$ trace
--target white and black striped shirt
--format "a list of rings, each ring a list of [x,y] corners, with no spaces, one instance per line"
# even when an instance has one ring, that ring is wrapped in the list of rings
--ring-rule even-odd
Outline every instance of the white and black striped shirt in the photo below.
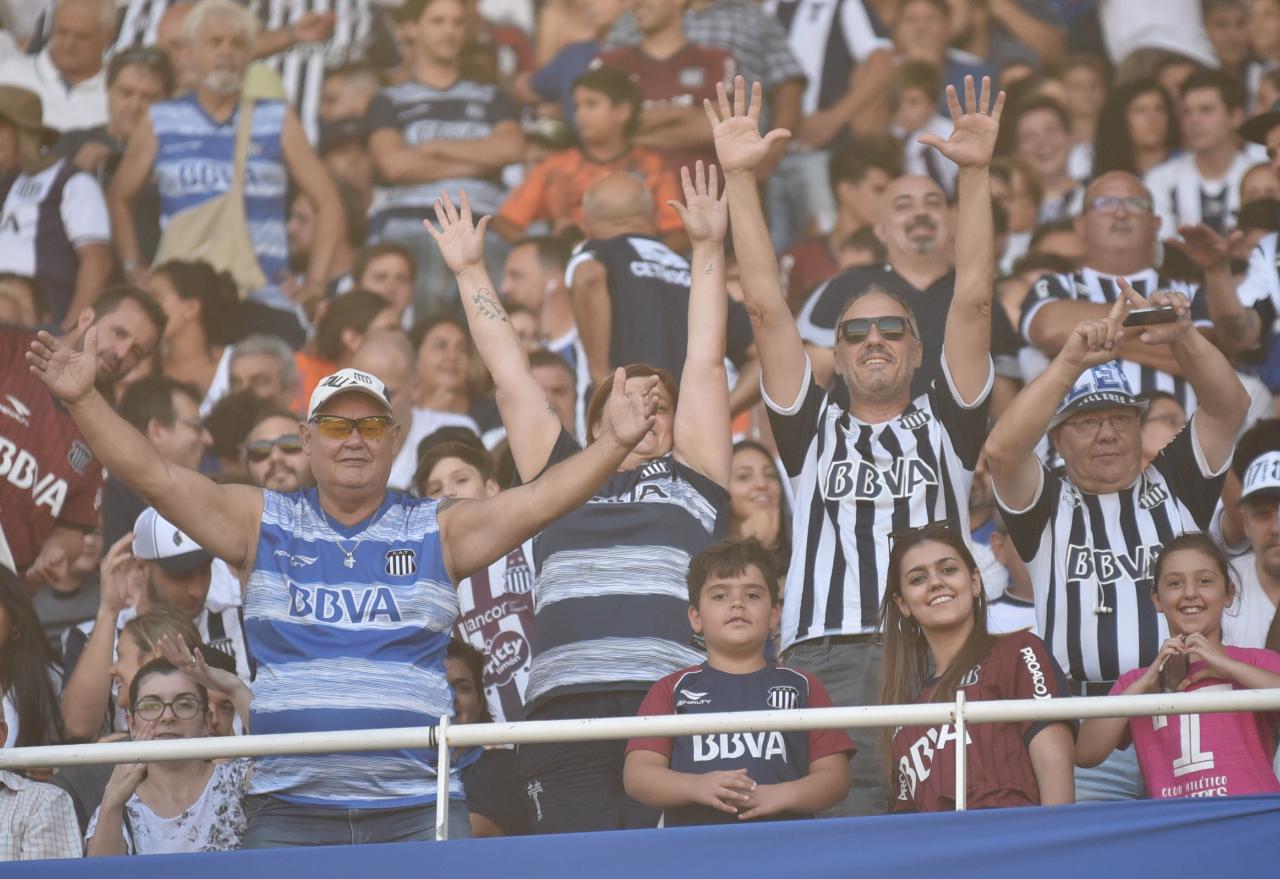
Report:
[[[1011,539],[1028,567],[1035,595],[1038,631],[1070,678],[1079,681],[1113,681],[1126,672],[1152,663],[1168,633],[1167,624],[1151,602],[1152,566],[1162,547],[1180,533],[1206,530],[1223,486],[1228,461],[1215,473],[1211,472],[1198,445],[1195,420],[1173,439],[1129,488],[1102,495],[1085,492],[1044,467],[1042,481],[1031,504],[1021,512],[1012,511],[998,498]]]
[[[805,91],[802,98],[802,110],[807,115],[835,104],[849,89],[850,78],[855,68],[878,49],[892,49],[892,42],[881,32],[882,26],[863,0],[765,0],[764,9],[778,18],[788,33],[788,42],[805,75]]]
[[[1265,150],[1256,144],[1247,144],[1235,157],[1226,174],[1219,180],[1205,180],[1196,165],[1194,153],[1188,152],[1174,157],[1149,171],[1144,180],[1153,197],[1156,211],[1162,221],[1160,232],[1166,236],[1175,236],[1180,225],[1203,222],[1221,234],[1225,234],[1235,227],[1240,204],[1240,183],[1245,173],[1255,164],[1266,161]]]
[[[1277,247],[1280,236],[1273,232],[1265,236],[1251,251],[1246,276],[1237,289],[1237,293],[1242,305],[1256,309],[1262,322],[1264,336],[1272,327],[1280,310],[1280,254]]]
[[[1119,292],[1116,276],[1107,275],[1087,267],[1070,274],[1045,275],[1033,285],[1022,307],[1020,331],[1027,344],[1033,344],[1029,330],[1033,319],[1043,306],[1056,300],[1081,300],[1105,304],[1114,303]],[[1180,400],[1187,412],[1194,411],[1195,396],[1190,384],[1183,378],[1129,360],[1118,360],[1131,387],[1139,394],[1157,390],[1170,393]],[[1204,295],[1198,284],[1162,278],[1153,267],[1125,277],[1137,293],[1145,295],[1160,289],[1176,291],[1186,296],[1192,305],[1192,318],[1198,327],[1211,327]],[[1027,376],[1028,381],[1035,377]]]
[[[815,382],[807,364],[804,391],[791,405],[781,405],[764,394],[779,454],[795,491],[796,507],[792,519],[792,554],[783,605],[782,644],[784,650],[799,641],[827,636],[869,633],[875,631],[886,578],[891,534],[942,520],[967,538],[969,531],[968,499],[976,463],[986,435],[988,405],[994,370],[976,403],[967,407],[956,394],[944,359],[941,379],[891,421],[874,424],[858,421]]]

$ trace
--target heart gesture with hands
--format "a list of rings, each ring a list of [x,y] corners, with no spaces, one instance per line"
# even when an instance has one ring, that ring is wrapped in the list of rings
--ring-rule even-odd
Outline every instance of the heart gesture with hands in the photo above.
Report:
[[[692,244],[704,243],[721,244],[724,240],[727,229],[728,217],[726,194],[719,193],[719,184],[716,166],[711,164],[704,169],[703,161],[698,160],[691,179],[689,166],[681,167],[681,179],[685,200],[684,205],[675,200],[667,201],[679,214]]]
[[[747,103],[745,78],[736,76],[732,106],[723,82],[717,84],[717,106],[704,99],[704,110],[712,128],[716,151],[721,169],[727,177],[736,173],[754,173],[756,168],[767,156],[774,143],[792,137],[788,129],[774,129],[761,137],[759,118],[763,100],[760,82],[752,83],[750,103]]]
[[[473,221],[473,216],[467,193],[463,190],[459,196],[459,206],[455,207],[447,193],[442,191],[434,206],[437,222],[441,225],[438,231],[428,218],[423,220],[423,225],[439,247],[444,261],[455,274],[461,274],[468,269],[483,265],[485,233],[492,217],[485,215],[477,222]]]
[[[955,86],[947,85],[946,96],[953,124],[953,131],[947,139],[931,132],[920,136],[917,142],[933,148],[962,168],[984,168],[990,165],[995,146],[1006,95],[1002,90],[996,95],[993,106],[991,100],[992,83],[989,76],[982,77],[980,93],[975,97],[974,76],[966,75],[964,80],[965,102],[962,109]]]

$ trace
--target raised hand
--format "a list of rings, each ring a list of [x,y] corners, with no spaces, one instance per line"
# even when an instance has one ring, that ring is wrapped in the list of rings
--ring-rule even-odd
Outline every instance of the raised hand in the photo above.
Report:
[[[990,164],[995,146],[1006,94],[1001,90],[995,97],[994,106],[991,105],[991,78],[983,76],[980,95],[975,98],[974,81],[972,75],[965,75],[965,104],[962,110],[954,85],[948,85],[945,91],[954,129],[946,140],[933,133],[920,135],[918,142],[933,148],[962,168],[983,168]]]
[[[127,533],[112,545],[103,560],[101,567],[99,608],[114,617],[125,608],[134,605],[145,587],[147,579],[145,565],[133,555],[131,547],[133,533]]]
[[[439,232],[428,218],[423,220],[423,225],[439,246],[445,262],[456,275],[461,274],[468,269],[483,265],[485,233],[491,218],[487,215],[474,222],[468,196],[465,191],[460,192],[459,207],[455,207],[448,195],[442,191],[434,206],[436,217],[441,227]]]
[[[98,327],[91,327],[84,333],[82,350],[76,351],[45,331],[40,331],[31,344],[26,356],[30,371],[42,380],[56,397],[68,405],[77,402],[92,392],[97,377]]]
[[[1124,278],[1117,278],[1122,297],[1128,301],[1130,308],[1137,308],[1170,306],[1174,308],[1177,320],[1170,323],[1149,325],[1142,328],[1138,336],[1143,343],[1150,345],[1162,345],[1171,344],[1188,333],[1195,330],[1190,317],[1190,302],[1183,294],[1168,290],[1157,290],[1148,297],[1142,297]]]
[[[148,774],[148,764],[143,762],[116,764],[104,788],[103,803],[121,807],[128,801]],[[136,742],[150,741],[155,738],[155,721],[142,722],[134,731],[131,739]]]
[[[54,541],[46,541],[37,557],[27,569],[24,576],[29,584],[38,588],[54,586],[67,576],[70,566],[70,562],[64,549]]]
[[[766,157],[774,143],[792,137],[788,129],[774,129],[761,137],[759,130],[759,117],[763,100],[760,82],[752,83],[750,106],[747,105],[745,79],[739,75],[735,79],[732,107],[723,82],[717,84],[717,107],[709,100],[704,100],[704,110],[711,125],[719,164],[726,177],[737,172],[753,172]]]
[[[1129,299],[1121,294],[1116,300],[1106,318],[1081,321],[1072,332],[1058,356],[1065,362],[1081,373],[1092,367],[1116,359],[1116,348],[1124,336],[1123,322],[1130,309]]]
[[[691,242],[696,244],[702,242],[717,244],[723,243],[727,231],[728,215],[725,194],[720,194],[717,170],[715,164],[704,168],[703,161],[697,160],[692,179],[688,166],[681,167],[681,179],[685,200],[684,204],[674,200],[667,201],[680,216]]]
[[[1179,226],[1178,232],[1181,238],[1166,239],[1166,243],[1178,249],[1199,268],[1206,270],[1226,265],[1229,260],[1232,246],[1243,239],[1243,232],[1235,229],[1228,240],[1203,223]]]
[[[208,665],[200,651],[191,651],[183,638],[180,634],[169,633],[162,636],[155,645],[160,655],[196,682],[208,689],[230,694],[242,683],[237,675],[229,671],[213,668]]]
[[[606,407],[604,433],[610,436],[620,445],[629,450],[634,448],[651,429],[654,423],[656,410],[661,397],[658,376],[632,379],[632,388],[628,391],[625,370],[620,367],[614,373],[612,391]]]

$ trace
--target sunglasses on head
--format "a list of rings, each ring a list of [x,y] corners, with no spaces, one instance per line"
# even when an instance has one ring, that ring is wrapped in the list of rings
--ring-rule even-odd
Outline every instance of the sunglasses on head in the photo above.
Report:
[[[322,435],[334,439],[346,439],[353,428],[358,430],[363,439],[379,439],[385,437],[395,425],[394,419],[386,415],[367,416],[355,419],[334,415],[316,415],[310,421]]]
[[[279,447],[284,454],[295,454],[302,451],[303,447],[299,434],[290,434],[280,436],[274,439],[264,439],[254,441],[246,445],[246,456],[252,462],[260,462],[266,460],[270,455],[274,447]]]
[[[900,340],[908,332],[915,336],[915,330],[910,321],[902,316],[878,316],[867,318],[853,318],[842,322],[839,326],[839,337],[849,343],[860,343],[868,337],[873,326],[885,340]]]

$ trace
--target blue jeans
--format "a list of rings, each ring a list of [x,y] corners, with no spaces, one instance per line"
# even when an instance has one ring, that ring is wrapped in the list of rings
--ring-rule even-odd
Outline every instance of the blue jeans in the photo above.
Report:
[[[800,150],[793,148],[781,160],[766,184],[769,225],[775,248],[779,253],[809,235],[828,233],[834,227],[836,216],[836,205],[829,178],[829,154],[827,150]]]
[[[1093,768],[1075,767],[1075,784],[1076,802],[1095,802],[1146,799],[1146,791],[1134,745],[1126,749],[1113,751],[1104,762]]]
[[[436,804],[387,809],[349,809],[299,804],[268,795],[254,795],[246,798],[245,805],[248,826],[240,846],[245,849],[402,842],[435,840]],[[471,834],[468,810],[464,801],[455,799],[450,802],[448,818],[448,835],[450,839],[469,838]]]

